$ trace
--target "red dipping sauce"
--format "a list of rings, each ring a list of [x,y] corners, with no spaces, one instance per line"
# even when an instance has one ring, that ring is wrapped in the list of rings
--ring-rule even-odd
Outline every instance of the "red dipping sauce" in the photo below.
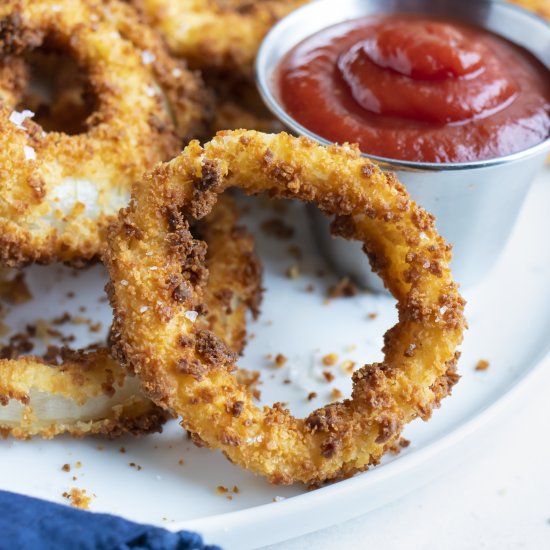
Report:
[[[443,163],[475,161],[499,157],[526,149],[543,141],[550,135],[550,72],[532,54],[508,41],[478,27],[457,22],[416,15],[388,14],[367,17],[332,26],[313,35],[294,47],[281,61],[275,74],[275,92],[288,114],[308,130],[332,142],[356,142],[364,153],[400,160]]]

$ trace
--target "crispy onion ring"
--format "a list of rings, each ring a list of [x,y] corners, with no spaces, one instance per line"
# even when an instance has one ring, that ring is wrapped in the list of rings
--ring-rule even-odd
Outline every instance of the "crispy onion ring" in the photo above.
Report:
[[[112,438],[126,433],[142,434],[160,430],[170,413],[152,403],[141,391],[138,379],[130,374],[111,356],[105,347],[76,351],[60,350],[56,357],[49,362],[37,357],[25,357],[0,361],[0,435],[25,439],[36,435],[49,438],[65,433],[80,437],[97,433]],[[212,332],[224,340],[233,352],[240,353],[245,345],[247,308],[257,313],[261,296],[260,282],[261,269],[254,251],[254,238],[238,224],[238,214],[235,206],[227,196],[196,229],[208,243],[207,265],[209,269],[208,283],[204,291],[203,301],[207,307],[199,322],[203,330]]]
[[[166,41],[172,53],[187,60],[192,68],[227,68],[251,76],[253,63],[261,41],[270,28],[280,19],[309,0],[130,0],[149,20],[152,26],[159,31]]]
[[[79,1],[61,0],[53,4],[47,0],[24,2],[11,0],[2,3],[0,10],[0,77],[0,128],[0,263],[11,266],[20,266],[34,261],[44,263],[55,261],[77,262],[95,257],[103,246],[105,229],[120,207],[127,203],[132,182],[158,162],[170,158],[181,148],[182,140],[203,132],[206,95],[199,79],[181,63],[170,58],[153,31],[141,23],[133,9],[116,1]],[[85,123],[87,131],[76,135],[54,132],[45,133],[39,125],[15,110],[26,76],[20,58],[37,50],[67,53],[87,76],[88,92],[96,108]]]
[[[436,232],[433,217],[415,204],[393,174],[387,174],[361,156],[356,146],[324,147],[304,138],[294,138],[286,134],[268,135],[250,131],[221,132],[203,147],[194,141],[174,160],[158,167],[134,188],[132,200],[110,232],[106,263],[111,279],[109,294],[115,313],[114,328],[118,335],[117,347],[141,378],[144,389],[158,405],[172,409],[183,417],[182,425],[209,447],[221,449],[232,462],[267,477],[272,483],[287,484],[296,481],[313,484],[350,475],[378,462],[385,450],[392,446],[405,424],[417,417],[426,419],[456,381],[455,365],[465,323],[463,315],[464,303],[449,271],[450,248]],[[365,366],[353,374],[352,398],[317,410],[304,419],[296,419],[280,404],[260,409],[254,405],[248,392],[233,377],[234,360],[222,342],[203,333],[187,316],[201,298],[194,294],[205,282],[194,276],[201,267],[201,243],[191,238],[186,218],[206,215],[220,193],[229,186],[238,186],[248,193],[268,192],[272,196],[310,201],[335,218],[334,233],[362,241],[373,266],[398,301],[399,323],[385,334],[384,362]],[[176,303],[166,280],[181,281],[189,291],[189,298]],[[122,277],[128,280],[128,286],[121,285]]]

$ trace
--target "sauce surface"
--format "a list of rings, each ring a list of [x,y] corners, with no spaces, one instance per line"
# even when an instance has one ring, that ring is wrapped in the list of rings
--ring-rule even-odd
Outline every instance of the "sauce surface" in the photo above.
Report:
[[[321,137],[338,143],[356,142],[364,153],[395,159],[428,162],[464,162],[499,157],[526,149],[545,140],[550,135],[550,72],[527,51],[481,28],[457,22],[413,15],[393,14],[366,17],[332,26],[309,37],[292,49],[281,61],[275,73],[275,91],[286,111],[298,122]]]

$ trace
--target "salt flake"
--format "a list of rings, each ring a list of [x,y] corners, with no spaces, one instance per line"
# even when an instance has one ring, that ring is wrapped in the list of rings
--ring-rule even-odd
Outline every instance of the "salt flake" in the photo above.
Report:
[[[24,149],[24,155],[26,160],[36,160],[36,154],[35,149],[29,146],[24,146],[23,151]]]
[[[13,110],[9,117],[9,121],[13,123],[17,128],[25,130],[23,123],[26,119],[31,119],[36,114],[29,110],[24,110],[20,112]]]
[[[184,316],[189,320],[192,322],[195,322],[198,316],[198,312],[197,311],[189,310],[191,311],[187,311]]]
[[[154,62],[155,60],[155,55],[151,52],[146,50],[141,53],[141,55],[142,61],[144,65],[148,65]]]

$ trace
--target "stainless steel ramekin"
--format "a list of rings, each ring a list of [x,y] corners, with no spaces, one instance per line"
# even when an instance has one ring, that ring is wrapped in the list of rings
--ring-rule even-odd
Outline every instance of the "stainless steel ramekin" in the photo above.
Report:
[[[436,216],[438,230],[454,247],[452,267],[456,279],[463,287],[472,285],[481,280],[496,262],[508,239],[535,176],[542,167],[550,148],[550,137],[540,144],[512,155],[483,161],[441,164],[403,161],[367,155],[387,170],[395,171],[414,199]],[[330,143],[301,125],[286,113],[274,90],[274,71],[280,59],[294,46],[312,34],[333,24],[375,13],[408,12],[440,16],[477,24],[527,49],[550,70],[550,24],[518,6],[491,0],[357,0],[317,0],[295,11],[275,25],[264,40],[257,56],[256,71],[258,88],[267,106],[291,132],[312,138],[322,143]],[[359,244],[332,237],[328,229],[329,220],[315,209],[311,209],[315,233],[322,252],[342,274],[350,275],[360,285],[379,291],[383,289],[382,281],[372,272]]]

